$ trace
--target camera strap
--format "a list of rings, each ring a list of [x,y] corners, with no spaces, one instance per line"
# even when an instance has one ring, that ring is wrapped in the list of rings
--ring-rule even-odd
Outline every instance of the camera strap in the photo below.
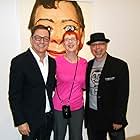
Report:
[[[70,92],[70,93],[68,100],[69,103],[70,99],[72,91],[74,84],[74,80],[75,82],[76,75],[78,64],[78,55],[77,57],[77,61],[75,70],[74,77],[72,85]],[[63,104],[63,101],[60,97],[58,93],[57,86],[56,87],[56,92],[58,96],[58,97],[62,104]]]

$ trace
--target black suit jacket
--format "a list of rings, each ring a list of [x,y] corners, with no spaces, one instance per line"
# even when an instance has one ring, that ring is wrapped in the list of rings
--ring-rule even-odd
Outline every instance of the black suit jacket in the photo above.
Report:
[[[109,55],[108,54],[101,74],[98,87],[97,98],[97,102],[98,110],[96,114],[92,119],[95,120],[95,125],[100,129],[108,128],[107,129],[112,127],[112,123],[115,123],[122,124],[124,128],[127,124],[126,116],[128,99],[129,93],[129,75],[128,68],[127,64],[123,61],[119,59],[113,57]],[[86,78],[86,105],[85,110],[86,114],[86,124],[88,123],[88,119],[89,101],[89,89],[90,73],[92,68],[93,62],[94,64],[94,59],[88,62],[88,64]]]
[[[10,105],[12,112],[15,126],[17,126],[27,122],[29,123],[30,127],[34,127],[40,125],[41,121],[44,118],[46,99],[45,90],[46,88],[47,92],[51,108],[53,108],[52,101],[52,93],[54,89],[55,85],[55,74],[56,64],[54,59],[50,57],[48,57],[48,68],[49,66],[47,83],[44,82],[40,69],[34,57],[29,49],[24,53],[23,53],[12,59],[11,64],[10,70],[9,91],[9,99]]]

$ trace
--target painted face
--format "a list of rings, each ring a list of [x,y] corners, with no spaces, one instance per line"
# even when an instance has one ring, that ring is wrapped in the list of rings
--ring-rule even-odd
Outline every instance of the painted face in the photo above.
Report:
[[[73,34],[66,34],[64,38],[63,45],[64,43],[64,48],[65,48],[67,52],[76,52],[76,54],[78,50],[79,40],[77,40],[75,35]]]
[[[107,48],[107,43],[102,41],[97,41],[99,42],[92,43],[90,44],[90,48],[92,53],[96,59],[101,59],[105,56]]]
[[[30,39],[31,44],[33,49],[37,54],[46,53],[47,48],[48,50],[49,40],[50,40],[49,37],[49,32],[47,30],[43,29],[37,29],[34,34]]]
[[[80,41],[82,45],[84,41],[84,32],[83,32],[78,20],[76,11],[74,7],[70,2],[60,1],[57,9],[51,8],[53,9],[47,9],[42,6],[38,7],[37,12],[36,10],[35,21],[35,25],[42,25],[49,26],[50,28],[51,33],[49,46],[48,49],[48,53],[53,57],[58,56],[56,55],[61,55],[65,53],[65,49],[63,46],[62,41],[63,35],[66,31],[70,30],[76,32],[76,35],[77,33],[79,37],[80,35]]]

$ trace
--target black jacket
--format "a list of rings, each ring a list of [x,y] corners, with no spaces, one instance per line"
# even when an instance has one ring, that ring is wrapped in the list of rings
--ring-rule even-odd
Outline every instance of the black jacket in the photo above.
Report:
[[[127,124],[126,116],[128,99],[129,93],[129,75],[128,68],[127,64],[123,61],[119,59],[113,57],[109,55],[108,54],[102,71],[101,74],[98,87],[97,98],[97,106],[99,110],[97,111],[98,113],[91,119],[95,120],[95,125],[100,129],[107,129],[112,127],[112,123],[115,123],[122,124],[124,128]],[[89,88],[90,74],[92,66],[94,62],[94,59],[93,59],[88,62],[86,78],[86,100],[85,113],[85,117],[86,127],[89,119],[88,115],[91,115],[88,113],[89,107]]]
[[[34,57],[29,49],[27,51],[19,55],[13,59],[12,58],[10,70],[9,91],[9,101],[11,109],[13,116],[15,126],[21,125],[22,124],[26,122],[28,122],[30,126],[35,126],[40,124],[42,119],[45,112],[45,107],[46,101],[45,94],[45,90],[46,88],[47,92],[51,108],[53,109],[52,100],[52,93],[54,89],[55,85],[55,73],[56,65],[55,60],[50,57],[48,57],[48,63],[49,68],[48,73],[48,78],[46,84],[44,81],[41,72],[37,63]]]

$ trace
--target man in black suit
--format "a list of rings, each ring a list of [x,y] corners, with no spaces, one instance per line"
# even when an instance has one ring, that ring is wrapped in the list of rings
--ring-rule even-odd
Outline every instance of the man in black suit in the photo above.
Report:
[[[90,45],[91,52],[95,58],[91,60],[88,62],[86,83],[86,96],[85,119],[85,123],[87,128],[87,132],[89,140],[106,140],[107,132],[109,132],[110,139],[113,140],[125,140],[125,137],[124,128],[127,124],[126,116],[128,99],[129,93],[129,75],[127,63],[117,58],[111,56],[106,52],[107,48],[107,45],[110,40],[105,38],[105,37],[104,33],[95,33],[90,36],[90,41],[87,42],[88,45]]]
[[[13,116],[15,126],[17,126],[19,131],[20,132],[22,136],[22,140],[49,140],[50,138],[51,133],[53,125],[53,115],[52,108],[53,110],[52,99],[52,95],[55,85],[55,71],[56,67],[55,60],[48,56],[46,52],[49,44],[50,37],[50,33],[48,30],[48,28],[42,25],[37,25],[39,26],[34,26],[31,30],[31,38],[30,36],[31,47],[25,52],[19,55],[12,59],[11,64],[10,72],[9,89],[9,100],[11,109]]]

